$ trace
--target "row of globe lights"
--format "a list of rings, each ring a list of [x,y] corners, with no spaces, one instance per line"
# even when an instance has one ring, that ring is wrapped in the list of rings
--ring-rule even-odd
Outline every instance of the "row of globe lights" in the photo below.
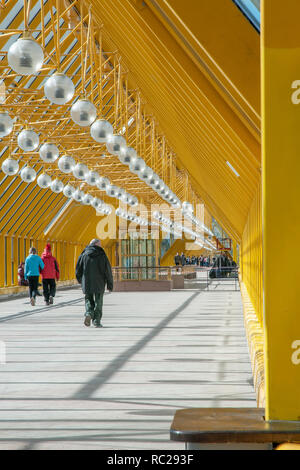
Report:
[[[210,229],[202,222],[193,215],[194,210],[192,204],[186,201],[182,203],[182,211],[185,217],[189,218],[195,225],[199,227],[211,236],[213,236],[214,235]]]
[[[205,246],[203,247],[210,251],[216,247],[208,240],[206,240],[196,232],[181,224],[173,221],[163,216],[161,212],[156,211],[153,213],[153,217],[160,222],[160,223],[164,228],[168,232],[178,236],[182,236],[181,235],[183,231],[190,235],[194,238],[194,242],[200,246]],[[176,231],[176,229],[180,230],[180,233]]]
[[[148,221],[147,220],[143,218],[130,213],[120,208],[117,208],[115,212],[117,216],[124,219],[135,223],[142,226],[146,226],[148,225]]]
[[[83,127],[91,126],[90,131],[92,138],[98,142],[105,143],[109,152],[118,155],[122,163],[128,164],[132,172],[136,174],[158,193],[162,197],[168,202],[175,207],[180,207],[181,205],[179,200],[158,176],[154,173],[152,169],[145,164],[144,160],[138,157],[134,149],[126,146],[126,141],[122,136],[113,134],[113,127],[109,122],[103,119],[96,120],[97,114],[96,107],[86,99],[82,99],[75,102],[71,108],[71,117],[74,122]],[[27,35],[20,38],[10,46],[7,57],[10,67],[17,73],[21,75],[29,75],[37,73],[43,65],[44,57],[43,51],[40,45]],[[60,72],[57,72],[49,77],[44,86],[44,92],[47,99],[52,103],[60,105],[65,104],[73,98],[75,92],[75,88],[71,79]],[[0,113],[0,137],[7,135],[13,130],[13,122],[8,113]],[[26,130],[22,130],[18,137],[18,143],[29,138],[38,145],[38,136],[34,131]],[[128,198],[122,191],[118,193],[118,188],[111,185],[108,189],[108,195],[112,197],[118,194],[122,197]]]
[[[113,134],[113,129],[110,123],[103,119],[96,120],[97,114],[96,108],[91,102],[86,99],[80,99],[73,104],[71,108],[71,117],[74,122],[83,127],[91,126],[90,130],[92,138],[98,142],[107,144],[108,151],[113,154],[119,154],[121,149],[125,152],[124,159],[124,163],[128,163],[132,172],[137,174],[166,200],[175,206],[180,207],[180,200],[175,196],[165,184],[145,163],[136,153],[132,148],[127,149],[125,140],[122,136]],[[24,75],[30,75],[38,72],[43,64],[44,56],[41,46],[29,37],[22,37],[12,44],[7,55],[9,65],[15,72]],[[62,73],[57,72],[48,79],[44,86],[44,91],[45,95],[50,102],[56,104],[61,105],[65,104],[73,98],[75,92],[75,88],[71,79]],[[12,122],[6,127],[11,131],[13,126]],[[7,115],[6,118],[11,119]]]
[[[64,185],[63,182],[58,179],[52,180],[49,174],[43,173],[37,177],[37,185],[44,190],[49,188],[55,193],[63,193],[65,197],[73,199],[85,205],[90,205],[100,212],[109,215],[111,212],[111,208],[98,198],[94,197],[87,193],[85,193],[78,188],[74,188],[71,184]],[[17,174],[19,170],[19,166],[17,161],[13,159],[6,159],[2,164],[2,171],[6,174],[10,176]],[[19,173],[22,180],[28,184],[32,183],[36,178],[36,172],[33,167],[24,166]]]

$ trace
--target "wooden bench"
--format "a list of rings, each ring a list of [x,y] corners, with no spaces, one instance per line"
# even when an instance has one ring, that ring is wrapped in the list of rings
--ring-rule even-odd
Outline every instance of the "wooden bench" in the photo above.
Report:
[[[193,409],[183,409],[176,412],[171,426],[170,435],[171,440],[185,442],[186,449],[213,450],[243,450],[271,450],[276,446],[282,443],[291,442],[300,443],[300,421],[273,421],[267,422],[264,418],[264,409],[260,408],[195,408]]]

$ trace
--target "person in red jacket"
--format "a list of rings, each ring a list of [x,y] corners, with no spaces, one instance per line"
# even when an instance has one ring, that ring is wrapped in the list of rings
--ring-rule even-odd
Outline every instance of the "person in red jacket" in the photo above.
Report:
[[[52,255],[51,250],[51,245],[47,244],[41,257],[44,263],[44,268],[41,272],[42,277],[43,289],[44,298],[46,305],[53,304],[53,299],[55,295],[56,289],[56,282],[59,278],[59,266],[56,258]]]

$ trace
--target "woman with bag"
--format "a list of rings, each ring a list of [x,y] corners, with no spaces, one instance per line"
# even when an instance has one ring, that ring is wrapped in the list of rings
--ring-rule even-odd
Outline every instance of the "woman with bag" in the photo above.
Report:
[[[56,258],[52,255],[51,250],[51,245],[47,244],[42,255],[42,259],[44,264],[44,269],[41,270],[43,289],[44,298],[46,305],[53,304],[53,299],[55,295],[56,291],[56,282],[59,278],[59,266]]]

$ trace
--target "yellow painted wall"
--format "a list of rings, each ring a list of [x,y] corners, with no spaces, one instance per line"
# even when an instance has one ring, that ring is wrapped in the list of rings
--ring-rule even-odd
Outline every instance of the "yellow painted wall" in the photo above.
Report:
[[[251,207],[249,213],[243,234],[240,252],[240,263],[242,279],[247,289],[248,293],[256,312],[258,319],[262,325],[263,319],[263,299],[262,276],[262,215],[261,192],[261,186],[258,187]]]

